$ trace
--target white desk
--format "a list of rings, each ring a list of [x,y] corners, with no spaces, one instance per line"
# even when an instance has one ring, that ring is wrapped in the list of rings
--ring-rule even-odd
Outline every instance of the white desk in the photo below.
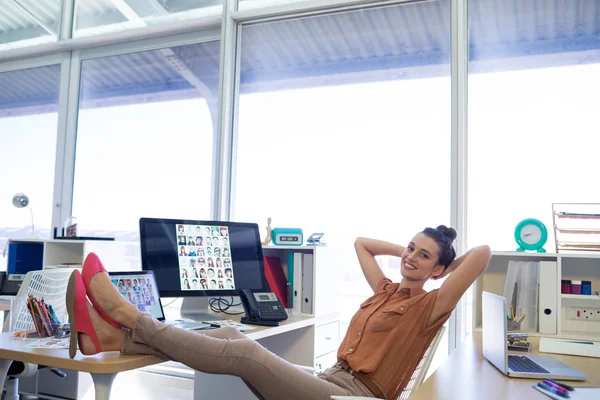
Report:
[[[339,316],[336,312],[320,317],[311,318],[307,317],[293,316],[281,322],[280,326],[272,327],[255,326],[255,329],[245,332],[246,335],[282,358],[294,364],[314,368],[315,356],[315,330],[321,326],[338,322]],[[196,372],[182,365],[169,363],[154,365],[143,368],[143,371],[153,373],[184,377],[194,372],[194,400],[217,399],[255,400],[256,398],[240,378],[228,375],[219,375]],[[169,319],[175,319],[175,314],[170,306],[165,311]],[[241,316],[230,315],[222,317],[238,322]],[[337,347],[338,343],[337,335],[332,340],[331,346]],[[173,373],[174,369],[180,371]]]
[[[248,337],[254,339],[269,350],[284,359],[294,364],[314,368],[315,333],[316,325],[323,324],[339,320],[337,313],[322,317],[312,318],[292,317],[285,321],[278,327],[263,328],[250,331],[246,333]],[[255,400],[256,396],[251,392],[240,378],[227,375],[215,375],[196,372],[194,380],[194,400],[217,399]]]
[[[78,352],[77,356],[73,359],[69,358],[68,349],[39,349],[23,347],[23,340],[15,339],[11,333],[0,333],[0,387],[3,387],[8,369],[13,361],[18,361],[89,373],[93,377],[97,400],[109,400],[112,383],[118,373],[128,371],[162,362],[163,361],[153,356],[123,356],[116,352],[107,352],[92,356],[85,356]]]
[[[411,400],[483,400],[543,400],[548,398],[530,386],[540,381],[540,379],[532,379],[507,378],[483,357],[481,347],[481,333],[475,332],[465,340],[429,378],[423,383],[411,397]],[[564,381],[573,386],[600,386],[600,358],[594,358],[542,353],[546,355],[551,355],[588,375],[588,380],[583,382]],[[530,336],[529,340],[533,350],[531,354],[538,353],[539,338]]]

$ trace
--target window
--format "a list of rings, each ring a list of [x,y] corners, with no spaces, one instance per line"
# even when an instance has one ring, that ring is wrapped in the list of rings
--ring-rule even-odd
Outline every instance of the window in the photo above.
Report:
[[[143,27],[153,25],[213,15],[220,15],[222,11],[222,0],[139,0],[135,1],[115,0],[75,0],[75,20],[73,37],[78,37]]]
[[[254,8],[266,7],[271,6],[302,2],[307,0],[238,0],[238,10],[244,10]]]
[[[360,10],[244,26],[241,35],[241,71],[233,217],[237,221],[257,222],[262,227],[271,216],[273,227],[301,227],[306,237],[313,232],[325,232],[324,240],[339,256],[337,267],[343,284],[342,321],[348,323],[361,301],[372,294],[363,276],[352,245],[357,236],[368,236],[404,244],[425,227],[449,223],[450,217],[450,20],[450,1],[434,1]],[[383,257],[379,260],[389,278],[399,280],[399,260]]]
[[[131,253],[133,263],[139,262],[139,217],[206,219],[210,214],[214,128],[216,124],[219,51],[218,41],[86,60],[82,62],[72,214],[78,218],[82,231],[95,236],[115,236],[119,239],[133,242]]]
[[[62,8],[62,0],[46,0],[42,2],[29,0],[10,0],[8,1],[3,1],[0,7],[0,51],[16,48],[37,45],[50,42],[57,40],[60,27],[60,20]]]
[[[32,214],[35,234],[41,237],[50,237],[53,203],[53,192],[57,135],[60,77],[60,64],[6,72],[0,72],[0,252],[3,253],[9,237],[23,237],[32,236]],[[30,202],[28,207],[19,209],[12,205],[11,200],[16,193],[23,193],[27,195]]]
[[[470,42],[468,173],[468,245],[489,244],[493,250],[515,250],[514,230],[519,221],[530,217],[540,219],[547,226],[549,235],[545,250],[555,252],[552,219],[552,202],[598,202],[600,190],[595,183],[597,150],[600,145],[597,94],[600,90],[600,1],[557,2],[550,8],[535,2],[508,3],[497,0],[492,1],[474,0],[469,2]]]

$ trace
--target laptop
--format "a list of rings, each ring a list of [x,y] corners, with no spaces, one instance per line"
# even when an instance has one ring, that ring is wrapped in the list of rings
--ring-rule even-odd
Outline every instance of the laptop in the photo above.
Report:
[[[483,291],[482,296],[482,318],[483,356],[505,375],[509,377],[522,378],[575,380],[582,381],[587,379],[586,375],[551,356],[533,355],[508,355],[507,336],[507,302],[505,297]]]
[[[201,322],[193,322],[180,320],[174,321],[166,321],[164,312],[159,295],[156,280],[153,271],[129,271],[127,272],[109,272],[110,279],[122,296],[139,310],[152,316],[161,322],[173,325],[186,330],[193,330],[209,328],[212,325]]]

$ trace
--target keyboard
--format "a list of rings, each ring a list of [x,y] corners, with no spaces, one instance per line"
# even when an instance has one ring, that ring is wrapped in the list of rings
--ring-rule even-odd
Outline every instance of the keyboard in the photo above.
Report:
[[[515,372],[536,373],[550,373],[548,371],[527,357],[523,356],[513,355],[508,355],[508,364],[510,369]]]

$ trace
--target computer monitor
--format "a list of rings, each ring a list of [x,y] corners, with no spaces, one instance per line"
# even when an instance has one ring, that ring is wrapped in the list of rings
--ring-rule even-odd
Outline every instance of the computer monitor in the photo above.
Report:
[[[214,319],[219,317],[208,313],[208,297],[235,296],[240,289],[250,289],[254,291],[268,290],[268,283],[265,276],[263,257],[258,225],[254,223],[148,218],[140,218],[140,234],[142,269],[154,271],[161,297],[183,297],[182,315],[200,319]]]

